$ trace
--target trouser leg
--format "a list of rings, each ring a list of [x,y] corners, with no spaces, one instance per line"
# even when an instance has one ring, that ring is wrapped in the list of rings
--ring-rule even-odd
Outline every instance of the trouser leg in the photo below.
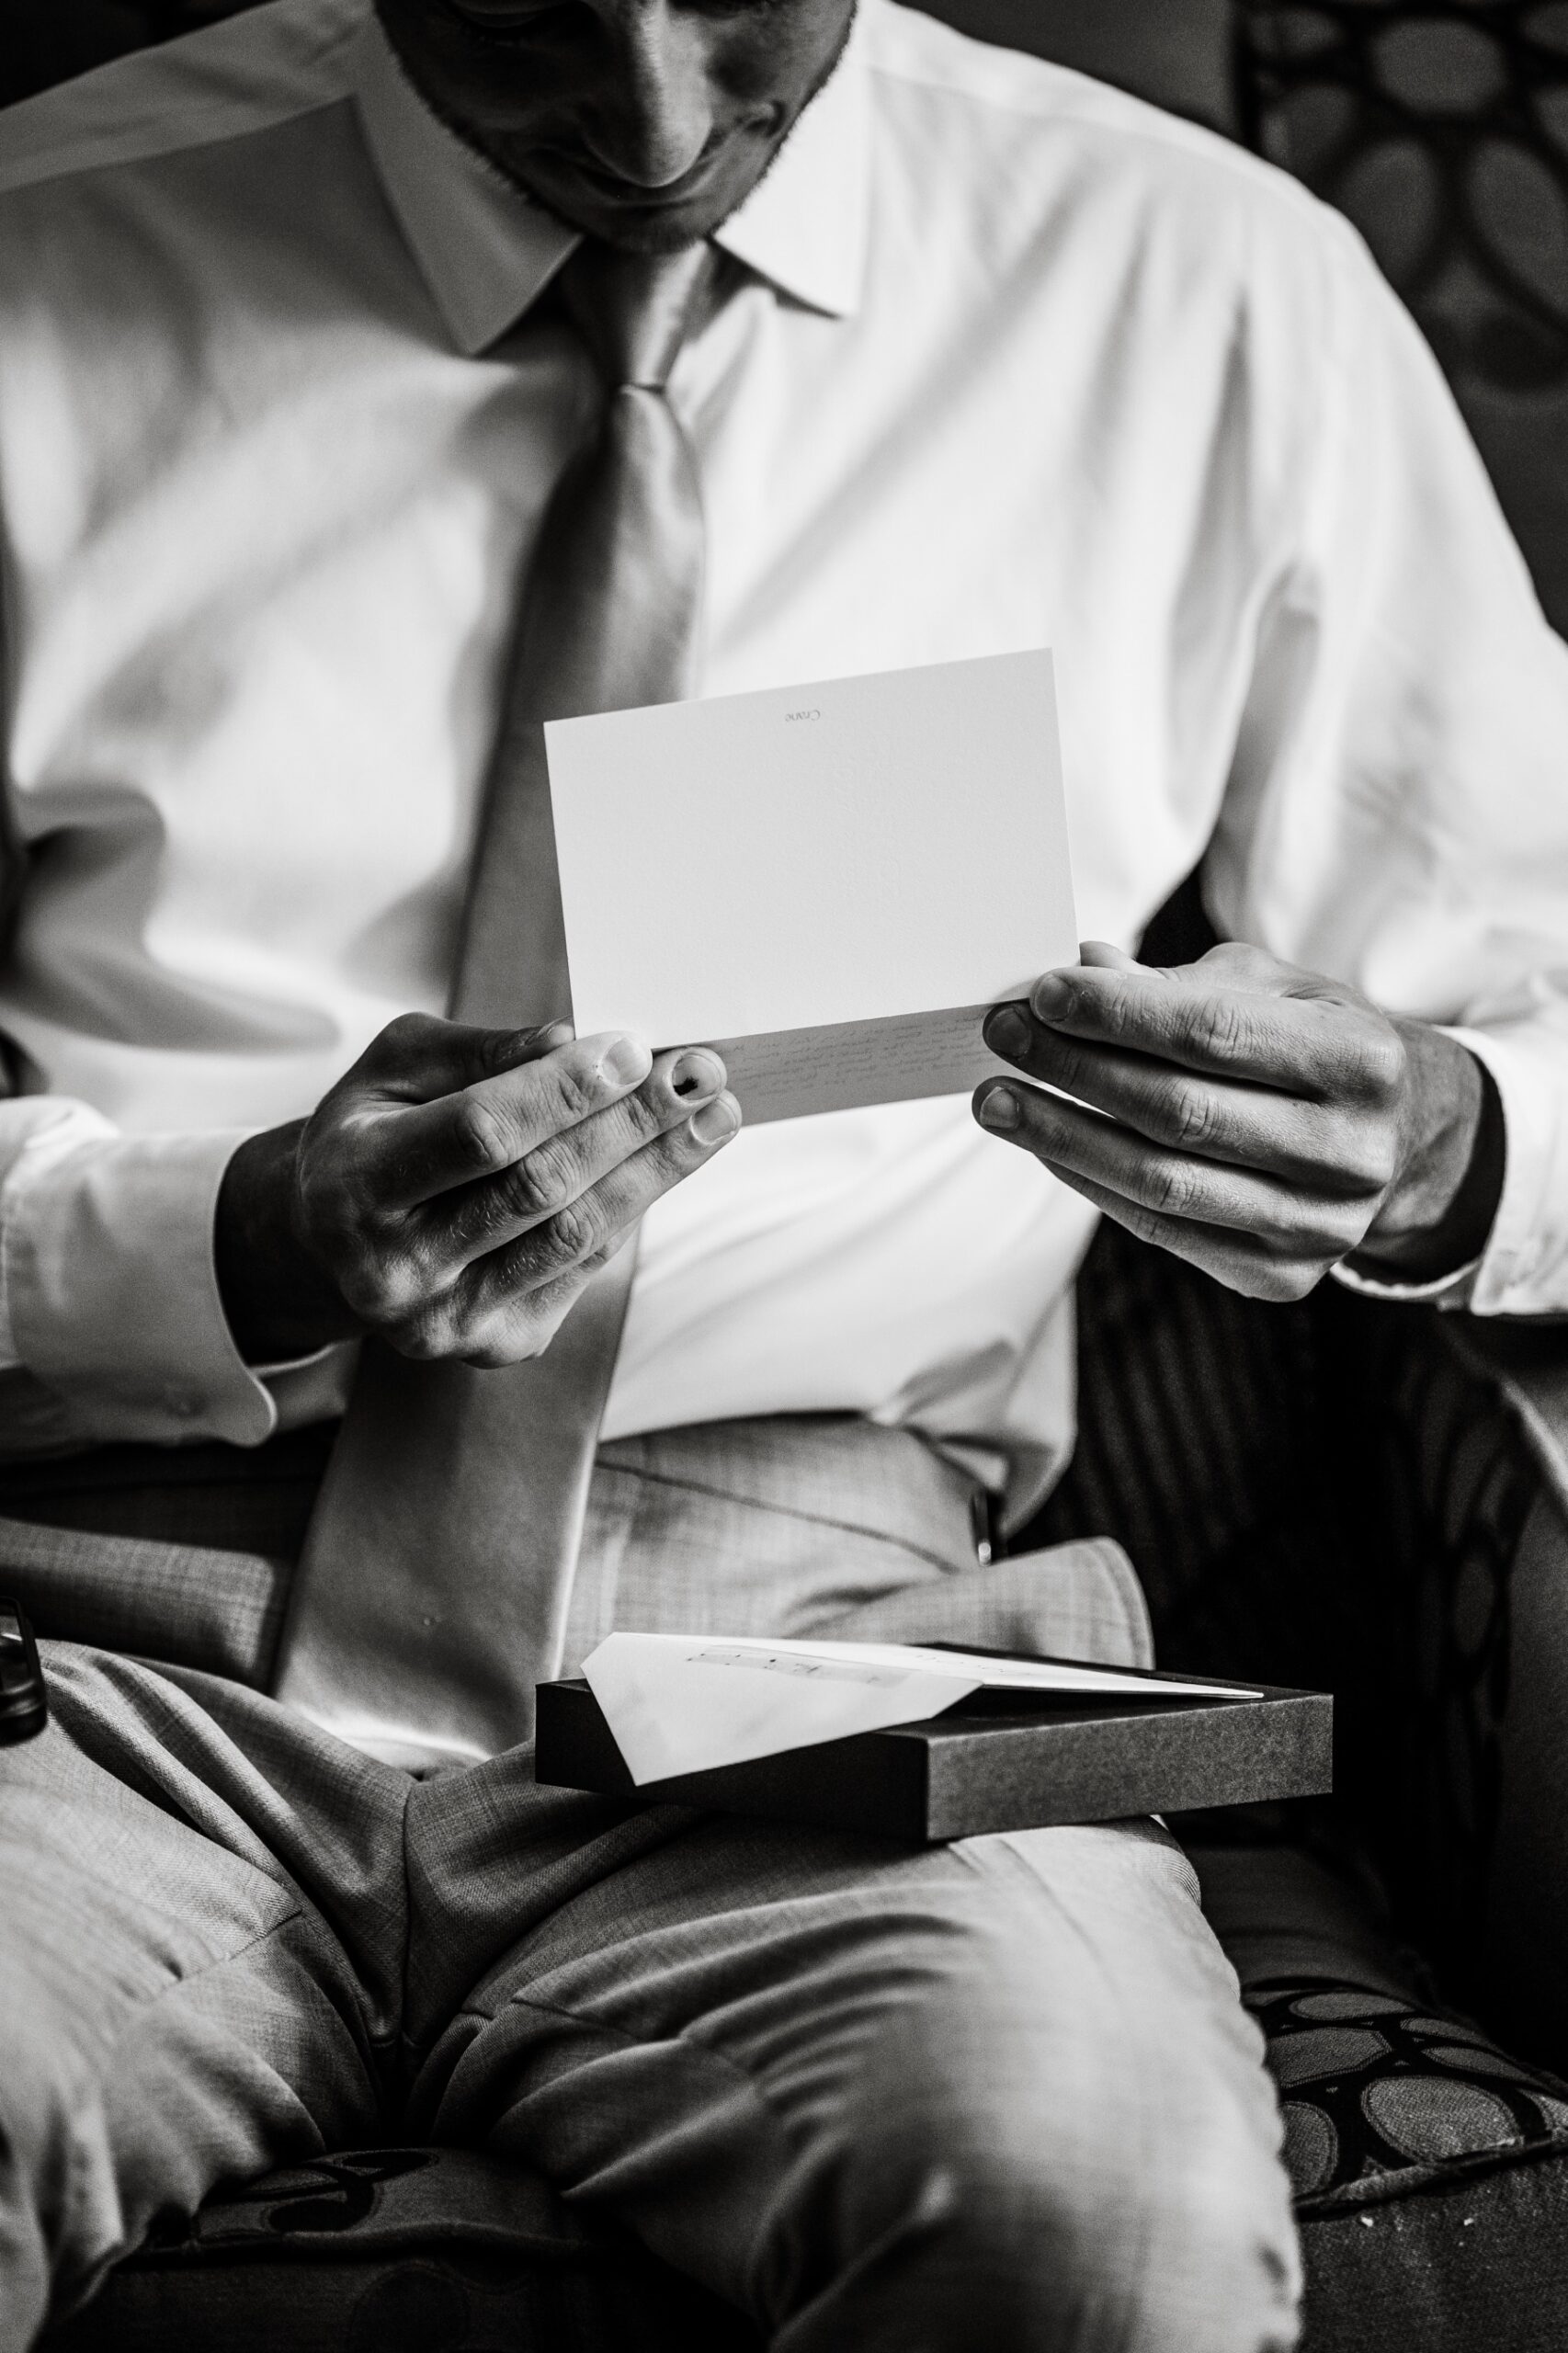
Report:
[[[787,2353],[938,2353],[983,2341],[996,2353],[1276,2353],[1294,2343],[1298,2269],[1274,2098],[1232,1974],[1202,1921],[1188,1865],[1153,1824],[1035,1831],[912,1855],[875,1842],[671,1815],[645,1818],[621,1858],[607,1827],[591,1876],[506,1945],[504,1858],[533,1853],[559,1802],[528,1789],[520,1758],[421,1791],[409,1820],[417,1878],[409,2028],[431,2037],[413,2087],[412,2129],[507,2151],[543,2170],[569,2194],[619,2214],[657,2253],[747,2309]],[[460,1994],[457,1919],[485,1972]]]
[[[408,1783],[301,1726],[263,1698],[208,1677],[150,1668],[83,1648],[46,1645],[52,1722],[40,1739],[0,1753],[0,2344],[25,2347],[49,2310],[78,2302],[160,2213],[193,2211],[211,2186],[372,2130],[379,2114],[381,2049],[396,2026],[403,1934],[401,1821]]]

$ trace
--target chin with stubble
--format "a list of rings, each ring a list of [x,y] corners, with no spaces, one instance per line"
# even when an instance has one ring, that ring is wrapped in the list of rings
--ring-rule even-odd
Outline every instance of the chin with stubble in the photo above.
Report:
[[[835,67],[849,35],[856,0],[377,0],[378,14],[406,74],[438,118],[532,199],[571,227],[627,251],[671,252],[709,235],[743,202],[768,169],[799,116]]]

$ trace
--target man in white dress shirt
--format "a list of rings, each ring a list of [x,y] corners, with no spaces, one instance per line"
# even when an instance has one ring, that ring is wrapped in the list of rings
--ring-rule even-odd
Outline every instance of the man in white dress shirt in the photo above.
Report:
[[[1345,1279],[1508,1314],[1568,1309],[1568,834],[1560,783],[1568,675],[1433,363],[1346,227],[1265,166],[1125,98],[870,0],[282,0],[23,107],[0,122],[0,495],[6,677],[0,1014],[17,1079],[0,1121],[0,1507],[19,1522],[51,1459],[65,1489],[106,1447],[254,1449],[341,1413],[360,1338],[427,1358],[544,1359],[592,1261],[641,1217],[638,1267],[603,1422],[568,1649],[619,1621],[793,1630],[962,1573],[977,1483],[1027,1510],[1071,1445],[1066,1298],[1097,1210],[1266,1298]],[[908,1859],[852,1841],[634,1817],[532,1788],[526,1754],[414,1781],[227,1677],[56,1644],[50,1734],[1,1758],[0,2306],[14,2342],[97,2283],[160,2209],[398,2113],[404,2128],[512,2149],[749,2310],[781,2347],[850,2347],[994,2345],[1284,2348],[1298,2284],[1271,2094],[1178,1850],[1152,1826],[1032,1834]],[[518,577],[592,402],[592,370],[547,290],[581,236],[639,254],[714,241],[728,290],[678,352],[668,397],[696,452],[707,530],[705,693],[1050,643],[1056,650],[1084,960],[990,1025],[1017,1086],[741,1133],[721,1068],[613,1039],[516,1038],[442,1019]],[[1151,914],[1204,852],[1207,903],[1232,945],[1177,972],[1144,972],[1129,953]]]

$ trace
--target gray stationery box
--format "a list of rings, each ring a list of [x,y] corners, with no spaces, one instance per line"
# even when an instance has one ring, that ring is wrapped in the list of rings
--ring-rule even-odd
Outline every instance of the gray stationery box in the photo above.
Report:
[[[549,1682],[538,1688],[536,1773],[539,1782],[598,1792],[647,1804],[668,1802],[931,1844],[988,1832],[1223,1806],[1323,1793],[1332,1786],[1333,1700],[1326,1693],[1267,1687],[1259,1696],[1141,1701],[989,1690],[934,1718],[636,1787],[585,1680]]]

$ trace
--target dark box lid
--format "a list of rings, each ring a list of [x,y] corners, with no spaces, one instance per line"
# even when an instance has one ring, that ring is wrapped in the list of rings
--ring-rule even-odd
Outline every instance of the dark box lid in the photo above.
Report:
[[[536,1772],[539,1782],[596,1791],[646,1804],[670,1802],[834,1828],[869,1831],[923,1845],[988,1832],[1222,1806],[1322,1793],[1332,1786],[1333,1700],[1328,1694],[1268,1686],[1260,1696],[1151,1701],[987,1691],[934,1718],[636,1787],[585,1680],[544,1683],[538,1688]]]

